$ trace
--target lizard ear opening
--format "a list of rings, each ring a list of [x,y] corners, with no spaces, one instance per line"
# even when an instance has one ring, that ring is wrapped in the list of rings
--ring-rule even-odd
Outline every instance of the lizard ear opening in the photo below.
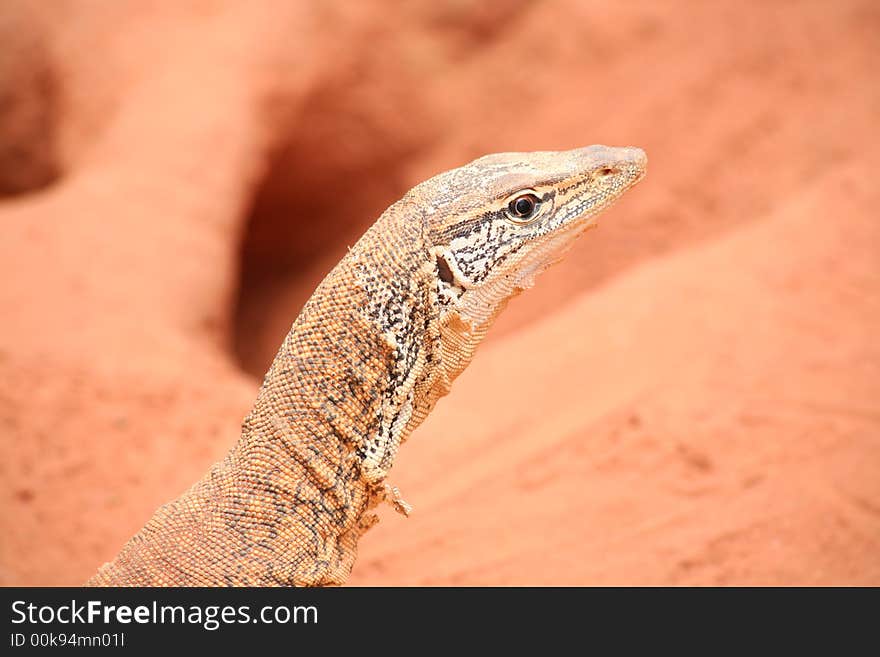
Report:
[[[436,258],[437,270],[440,280],[448,284],[454,284],[454,276],[450,266],[443,254],[437,253]]]

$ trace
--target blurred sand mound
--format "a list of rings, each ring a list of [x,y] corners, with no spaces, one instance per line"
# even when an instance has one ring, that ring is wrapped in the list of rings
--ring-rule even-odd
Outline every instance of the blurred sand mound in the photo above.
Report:
[[[0,584],[75,584],[83,581],[165,502],[192,483],[234,440],[268,361],[313,286],[380,211],[418,180],[489,151],[573,147],[596,142],[642,145],[650,155],[649,177],[528,294],[514,301],[469,370],[402,452],[391,478],[417,509],[407,522],[390,513],[363,540],[352,584],[880,584],[880,344],[880,194],[870,174],[879,164],[878,10],[871,1],[777,5],[544,2],[457,3],[389,12],[385,3],[201,3],[184,8],[114,2],[37,4],[14,0],[0,16],[0,37],[11,56],[0,60],[0,422]]]

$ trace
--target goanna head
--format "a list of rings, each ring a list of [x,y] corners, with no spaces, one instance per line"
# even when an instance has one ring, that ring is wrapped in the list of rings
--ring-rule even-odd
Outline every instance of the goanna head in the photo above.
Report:
[[[510,298],[533,285],[537,275],[562,258],[580,235],[592,225],[596,216],[645,176],[647,159],[641,148],[615,148],[597,145],[573,150],[555,152],[501,153],[484,156],[458,169],[445,172],[415,188],[412,193],[431,190],[420,197],[426,234],[438,283],[439,320],[447,357],[445,364],[449,383],[463,370],[486,331]]]

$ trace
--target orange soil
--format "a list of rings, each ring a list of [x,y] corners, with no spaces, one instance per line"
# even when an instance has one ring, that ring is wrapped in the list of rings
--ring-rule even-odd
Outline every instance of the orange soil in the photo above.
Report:
[[[879,12],[873,2],[763,4],[535,2],[461,3],[392,12],[369,3],[202,3],[188,10],[127,3],[31,3],[13,0],[0,17],[0,149],[0,585],[81,583],[163,504],[198,478],[231,445],[270,358],[309,291],[363,229],[406,188],[431,174],[489,151],[573,147],[595,142],[640,145],[650,154],[649,176],[528,293],[513,302],[454,389],[402,451],[390,479],[416,508],[408,521],[385,509],[382,522],[364,537],[352,584],[880,584],[880,190],[873,178],[880,162]]]

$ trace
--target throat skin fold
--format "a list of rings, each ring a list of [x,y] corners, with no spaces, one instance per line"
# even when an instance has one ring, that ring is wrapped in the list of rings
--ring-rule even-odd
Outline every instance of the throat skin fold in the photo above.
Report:
[[[304,586],[344,584],[355,562],[359,537],[378,522],[374,507],[387,500],[405,514],[410,507],[386,481],[399,449],[471,361],[486,332],[511,298],[534,284],[536,275],[560,259],[598,214],[644,177],[647,159],[640,149],[593,146],[570,151],[493,154],[424,181],[387,210],[319,285],[300,312],[266,374],[252,410],[243,421],[241,435],[228,454],[180,497],[162,506],[111,562],[104,564],[87,584],[97,586]],[[524,189],[540,200],[533,217],[509,217],[505,208]]]

